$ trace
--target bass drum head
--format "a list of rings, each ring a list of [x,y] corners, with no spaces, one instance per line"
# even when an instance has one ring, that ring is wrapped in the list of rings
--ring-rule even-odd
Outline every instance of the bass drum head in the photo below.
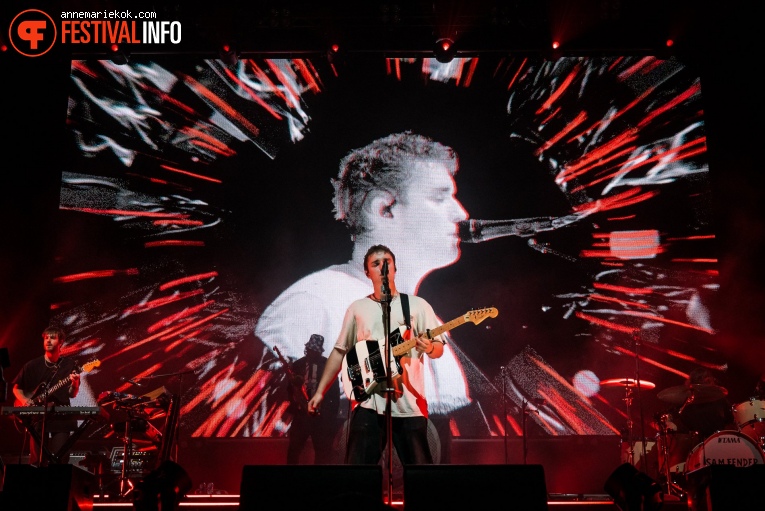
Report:
[[[757,464],[765,464],[765,455],[760,447],[748,436],[737,431],[718,431],[710,436],[703,442],[692,449],[685,464],[685,472],[689,473],[710,465],[732,465],[738,467],[747,467]]]

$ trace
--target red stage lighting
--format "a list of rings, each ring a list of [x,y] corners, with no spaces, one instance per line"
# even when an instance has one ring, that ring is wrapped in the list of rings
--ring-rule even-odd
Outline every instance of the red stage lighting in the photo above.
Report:
[[[435,44],[434,53],[436,60],[442,63],[449,63],[456,55],[456,51],[455,42],[448,38],[442,38],[437,40]]]
[[[238,62],[239,58],[239,54],[234,43],[230,42],[223,42],[219,47],[219,58],[228,66],[233,66]]]
[[[108,58],[114,63],[118,65],[124,65],[128,63],[129,57],[127,51],[125,50],[116,43],[112,43],[108,49]]]

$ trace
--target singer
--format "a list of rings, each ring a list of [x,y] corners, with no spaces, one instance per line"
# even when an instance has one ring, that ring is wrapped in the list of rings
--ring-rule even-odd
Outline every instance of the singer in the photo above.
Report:
[[[71,358],[61,356],[61,347],[65,340],[65,333],[61,328],[49,327],[42,332],[44,354],[27,362],[14,379],[13,391],[16,401],[14,406],[28,406],[39,403],[43,404],[70,405],[71,399],[77,396],[80,386],[80,376],[76,369],[76,362]],[[45,430],[43,441],[48,441],[47,446],[50,452],[58,452],[77,428],[77,421],[70,418],[59,418],[51,416],[44,423],[38,420],[33,426],[40,436],[44,425]],[[45,465],[50,461],[41,456],[41,446],[30,436],[30,463],[34,465]],[[68,463],[69,453],[64,453],[57,462]],[[48,393],[49,389],[56,387],[59,382],[65,383],[56,390]]]
[[[367,252],[364,259],[364,272],[373,285],[373,293],[351,303],[345,314],[341,332],[327,361],[316,391],[307,404],[309,413],[318,409],[326,392],[339,374],[344,356],[359,341],[385,339],[383,315],[385,291],[390,295],[391,325],[403,325],[407,323],[400,295],[396,286],[396,268],[395,257],[388,247],[374,244]],[[393,386],[396,390],[391,403],[392,429],[392,442],[402,464],[433,464],[433,459],[428,440],[428,404],[425,398],[425,360],[440,358],[444,351],[444,342],[439,336],[431,340],[424,336],[417,338],[416,344],[402,359],[403,374]],[[387,397],[384,392],[377,392],[354,408],[350,422],[345,459],[346,464],[378,464],[387,443],[387,430],[385,417]],[[407,296],[413,335],[418,336],[440,324],[430,304],[418,296]],[[383,271],[387,267],[387,280]]]
[[[415,296],[423,279],[434,270],[454,263],[460,257],[458,223],[469,217],[456,196],[454,176],[458,168],[458,158],[453,149],[419,134],[404,132],[386,136],[350,152],[342,159],[337,179],[333,180],[335,218],[347,225],[354,243],[349,262],[327,267],[300,279],[285,290],[266,309],[256,325],[255,334],[268,346],[276,345],[289,358],[301,357],[303,347],[300,341],[315,333],[333,341],[340,337],[344,312],[354,300],[373,291],[364,270],[367,247],[382,243],[398,256],[395,272],[396,291]],[[445,414],[468,407],[472,403],[464,374],[467,370],[457,357],[450,340],[437,364],[431,364],[429,357],[425,361],[425,396],[433,414]],[[482,428],[483,421],[470,418],[469,425]],[[485,430],[473,432],[465,428],[468,433],[485,434]],[[341,413],[349,407],[340,406]]]

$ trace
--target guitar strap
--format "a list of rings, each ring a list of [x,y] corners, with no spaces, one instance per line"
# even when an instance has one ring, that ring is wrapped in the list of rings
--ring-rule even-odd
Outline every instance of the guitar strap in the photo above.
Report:
[[[411,330],[410,317],[410,313],[408,295],[403,293],[400,293],[401,304],[407,330]]]

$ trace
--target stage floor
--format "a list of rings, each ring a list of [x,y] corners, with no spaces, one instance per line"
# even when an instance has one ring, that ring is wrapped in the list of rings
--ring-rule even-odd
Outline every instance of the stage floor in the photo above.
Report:
[[[547,502],[548,511],[621,511],[612,498],[606,495],[561,496],[557,495],[550,495]],[[181,500],[180,508],[189,511],[203,511],[212,509],[231,510],[239,510],[239,495],[190,495]],[[123,502],[106,500],[101,502],[96,495],[93,505],[93,510],[126,509],[133,509],[133,504],[127,501]],[[672,500],[666,500],[661,511],[689,511],[690,507],[686,501]],[[405,511],[404,501],[400,496],[394,497],[394,501],[388,508]],[[509,508],[513,508],[511,501],[505,501]]]

